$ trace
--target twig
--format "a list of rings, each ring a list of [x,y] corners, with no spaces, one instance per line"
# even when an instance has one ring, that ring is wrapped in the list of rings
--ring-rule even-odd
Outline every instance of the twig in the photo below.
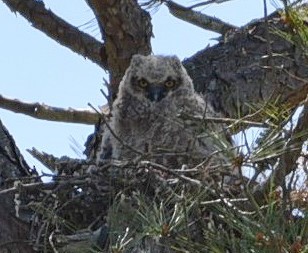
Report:
[[[39,161],[50,170],[53,172],[59,172],[60,169],[66,168],[67,170],[72,169],[76,169],[82,165],[86,165],[86,161],[81,159],[75,159],[64,156],[59,158],[44,152],[41,152],[34,148],[31,149],[33,150],[27,149],[27,150],[31,155]]]
[[[28,190],[35,189],[39,187],[44,186],[47,188],[52,188],[55,184],[55,182],[43,183],[45,182],[39,182],[35,183],[25,184],[20,184],[17,186],[6,189],[0,191],[0,196],[2,195],[11,194],[9,193],[14,193],[18,192],[20,188],[23,188]]]
[[[191,9],[207,5],[215,3],[217,4],[221,4],[221,3],[230,1],[232,0],[207,0],[209,1],[200,2],[202,3],[195,4],[187,8]]]
[[[103,79],[105,88],[106,86],[108,93],[107,95],[101,88],[102,95],[103,94],[107,101],[109,108],[113,107],[112,106],[112,97],[113,97],[111,85],[109,83],[104,77]]]
[[[270,192],[272,185],[277,186],[285,184],[285,176],[292,172],[293,170],[297,168],[296,162],[300,155],[302,149],[301,148],[302,144],[307,138],[307,134],[302,133],[307,129],[308,123],[308,106],[305,105],[301,114],[298,121],[297,125],[294,130],[290,139],[286,145],[286,151],[281,156],[278,164],[276,169],[273,173],[267,180],[265,183],[255,189],[253,193],[254,198],[259,202],[263,200],[266,195]]]
[[[16,113],[21,113],[37,119],[52,121],[72,123],[87,124],[93,125],[98,122],[99,118],[97,114],[88,110],[75,110],[71,108],[67,109],[59,108],[37,103],[27,103],[20,101],[16,99],[12,99],[6,98],[0,95],[0,108],[12,111]]]
[[[274,78],[274,71],[273,56],[273,52],[271,44],[269,28],[268,12],[267,7],[267,0],[263,0],[264,13],[265,31],[266,42],[267,46],[268,62],[271,70],[270,75],[272,75],[272,80],[276,80]]]
[[[42,190],[50,190],[55,188],[56,187],[61,187],[75,185],[84,185],[88,183],[88,181],[81,177],[79,178],[74,178],[71,180],[64,181],[58,182],[50,182],[46,183],[44,182],[40,182],[25,184],[18,184],[18,186],[13,187],[6,189],[0,191],[0,196],[12,193],[16,193],[17,192],[21,189],[28,190],[33,190],[37,191],[37,189],[41,187]]]
[[[129,149],[135,153],[140,155],[144,155],[143,153],[133,148],[127,144],[120,138],[117,135],[110,126],[106,119],[104,115],[97,110],[91,103],[88,103],[89,106],[95,111],[96,111],[97,115],[99,115],[110,132],[115,138],[118,141],[126,148]]]
[[[264,128],[271,127],[273,126],[269,123],[263,122],[259,122],[242,119],[223,118],[213,117],[206,117],[193,115],[183,114],[185,113],[181,113],[177,116],[184,119],[191,119],[191,120],[199,122],[204,121],[209,121],[215,123],[228,124],[232,124],[227,128],[232,128],[236,126],[237,125],[244,125],[248,127],[259,127]]]
[[[228,31],[233,30],[239,28],[223,21],[215,17],[212,17],[185,7],[176,3],[172,1],[166,1],[166,4],[171,14],[176,17],[197,26],[210,31],[216,32],[223,35],[227,33]]]
[[[51,246],[54,253],[58,253],[57,248],[56,250],[55,246],[53,242],[53,238],[54,234],[55,231],[52,231],[48,238],[50,246]]]
[[[148,161],[142,161],[138,164],[141,166],[147,166],[145,167],[150,168],[152,167],[159,170],[167,173],[171,175],[175,176],[185,182],[193,185],[200,186],[198,187],[202,186],[201,182],[198,180],[194,179],[181,175],[180,175],[174,171],[169,169],[163,165]]]
[[[199,203],[202,205],[207,205],[219,203],[224,202],[228,202],[226,203],[231,202],[229,203],[236,202],[244,202],[248,201],[248,198],[239,198],[235,199],[227,198],[221,198],[217,199],[208,201],[203,201]]]

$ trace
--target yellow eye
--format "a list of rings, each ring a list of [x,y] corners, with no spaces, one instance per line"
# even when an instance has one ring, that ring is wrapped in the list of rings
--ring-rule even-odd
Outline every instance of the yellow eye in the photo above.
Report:
[[[141,79],[139,80],[138,81],[138,85],[143,88],[147,87],[148,83],[145,79]]]
[[[174,87],[176,84],[175,80],[167,80],[164,85],[166,86],[164,87],[170,88]]]

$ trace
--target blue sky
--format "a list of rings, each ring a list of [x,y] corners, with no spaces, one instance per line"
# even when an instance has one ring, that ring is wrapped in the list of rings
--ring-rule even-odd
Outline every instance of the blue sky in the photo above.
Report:
[[[57,107],[87,108],[88,101],[95,106],[105,104],[104,98],[99,91],[102,87],[103,79],[108,77],[106,73],[96,65],[57,43],[41,32],[33,28],[29,22],[19,15],[11,12],[1,0],[0,2],[0,30],[2,34],[0,42],[0,94],[7,97],[15,98],[27,102],[38,102]],[[39,169],[44,168],[37,160],[33,159],[25,150],[34,147],[41,151],[53,154],[57,156],[67,155],[71,157],[80,157],[83,150],[83,145],[88,135],[94,131],[94,126],[43,121],[0,109],[0,118],[13,136],[17,144],[30,166],[34,165]],[[170,15],[164,6],[157,10],[151,11],[155,38],[151,41],[154,54],[177,55],[182,59],[192,55],[198,51],[215,42],[212,38],[219,37],[214,33],[206,31],[177,19]],[[263,16],[263,0],[234,0],[223,4],[207,6],[201,9],[204,13],[215,16],[238,26],[243,25],[252,20]],[[83,0],[74,0],[74,4],[67,0],[45,0],[45,5],[57,14],[82,30],[100,39],[99,31],[94,22],[89,26],[83,25],[95,17]],[[176,1],[189,6],[199,1]],[[274,9],[270,1],[268,5],[270,11]],[[76,152],[72,146],[81,151]]]

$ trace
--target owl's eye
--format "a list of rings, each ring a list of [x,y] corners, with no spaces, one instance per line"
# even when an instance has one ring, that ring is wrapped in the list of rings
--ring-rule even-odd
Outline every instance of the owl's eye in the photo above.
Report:
[[[168,80],[164,83],[165,87],[170,88],[174,87],[176,85],[176,81],[174,80]]]
[[[141,78],[143,79],[138,80],[138,85],[142,88],[143,88],[147,87],[148,83],[145,79]]]

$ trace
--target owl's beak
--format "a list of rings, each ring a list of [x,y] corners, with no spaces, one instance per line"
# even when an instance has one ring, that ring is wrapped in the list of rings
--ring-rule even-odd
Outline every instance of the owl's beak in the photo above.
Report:
[[[163,98],[166,96],[167,91],[164,86],[158,85],[150,85],[148,88],[147,93],[147,97],[153,102],[158,102]]]

